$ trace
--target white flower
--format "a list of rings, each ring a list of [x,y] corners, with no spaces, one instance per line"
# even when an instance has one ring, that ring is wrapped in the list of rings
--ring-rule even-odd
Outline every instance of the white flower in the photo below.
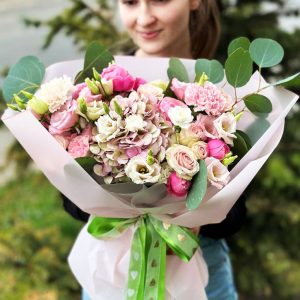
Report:
[[[163,95],[163,89],[159,87],[149,83],[147,83],[139,86],[137,90],[138,94],[142,97],[149,98],[151,95],[151,97],[155,97],[158,99],[162,99]]]
[[[105,110],[104,110],[102,101],[94,101],[93,103],[89,103],[89,105],[87,107],[86,115],[89,119],[89,120],[93,121],[97,120],[100,116],[105,114]]]
[[[144,130],[147,125],[147,122],[144,121],[141,115],[131,115],[127,117],[126,117],[125,121],[126,127],[125,125],[126,130],[133,132],[136,132],[140,130]]]
[[[98,143],[104,143],[116,137],[117,137],[121,130],[121,118],[120,116],[115,114],[114,117],[107,115],[100,116],[98,120],[95,124],[97,127],[98,134],[94,137]]]
[[[154,163],[150,165],[147,163],[146,158],[144,158],[140,156],[136,156],[132,158],[131,158],[128,164],[126,165],[125,170],[126,175],[136,184],[153,183],[155,183],[159,181],[161,168],[159,164],[158,163]]]
[[[233,144],[233,139],[237,137],[232,133],[236,133],[236,120],[233,114],[229,112],[227,112],[219,117],[213,122],[216,129],[218,133],[220,138],[223,138],[224,142],[232,146]]]
[[[166,154],[166,158],[169,165],[177,174],[180,177],[189,180],[199,171],[199,163],[197,162],[197,158],[193,151],[189,148],[185,146],[176,144],[175,145],[167,149]]]
[[[58,110],[67,100],[71,99],[72,95],[72,94],[75,90],[75,87],[72,82],[70,77],[64,76],[63,77],[55,78],[48,82],[42,85],[35,95],[37,99],[44,101],[49,107],[49,111],[52,113]]]
[[[212,157],[209,157],[205,159],[205,161],[207,168],[208,179],[211,184],[219,189],[223,188],[229,181],[230,179],[229,172],[228,170],[219,160]]]
[[[173,124],[182,128],[188,128],[190,124],[193,120],[193,118],[191,110],[187,107],[175,106],[176,107],[171,107],[168,111],[168,115],[170,119]]]

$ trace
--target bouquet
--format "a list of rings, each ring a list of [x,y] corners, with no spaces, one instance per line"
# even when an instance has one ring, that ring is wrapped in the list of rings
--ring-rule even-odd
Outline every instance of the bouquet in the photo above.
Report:
[[[165,293],[168,299],[206,299],[204,289],[207,279],[207,270],[198,250],[198,239],[189,228],[206,224],[220,222],[278,144],[282,134],[284,119],[298,97],[276,86],[296,78],[298,74],[272,84],[267,84],[260,75],[261,69],[274,66],[283,59],[283,49],[277,42],[267,39],[257,39],[252,42],[245,38],[239,38],[230,43],[225,68],[219,61],[202,59],[196,61],[175,59],[141,59],[130,57],[114,57],[98,43],[91,44],[86,51],[83,70],[79,72],[81,61],[61,63],[49,67],[46,71],[37,58],[27,57],[20,60],[11,70],[4,84],[4,95],[9,102],[8,107],[19,112],[12,114],[11,110],[5,113],[3,120],[53,184],[77,205],[92,215],[89,222],[80,234],[71,253],[69,261],[74,274],[93,299],[145,299],[165,299]],[[171,249],[176,256],[166,257],[166,248]],[[253,61],[258,67],[258,72],[253,75]],[[193,283],[187,278],[192,271]]]

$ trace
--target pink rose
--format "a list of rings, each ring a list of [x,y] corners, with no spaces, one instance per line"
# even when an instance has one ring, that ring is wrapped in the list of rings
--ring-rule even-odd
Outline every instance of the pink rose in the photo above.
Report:
[[[62,106],[60,110],[57,111],[52,114],[50,120],[49,132],[53,135],[59,135],[63,133],[64,132],[68,131],[75,125],[79,118],[75,111],[77,107],[77,102],[74,100],[67,102]]]
[[[206,147],[207,151],[208,157],[213,157],[219,160],[223,160],[226,155],[226,154],[230,152],[230,149],[226,143],[221,140],[217,139],[213,139],[208,142]]]
[[[160,111],[164,116],[166,120],[170,121],[168,114],[169,109],[175,107],[180,106],[178,107],[183,107],[187,108],[187,104],[186,106],[182,101],[169,97],[166,97],[162,99],[159,104],[159,109]]]
[[[185,92],[188,85],[187,83],[181,82],[175,78],[173,78],[172,82],[171,89],[174,93],[178,99],[183,100],[184,98]]]
[[[107,81],[112,80],[113,82],[113,87],[114,91],[128,91],[132,90],[135,84],[135,79],[123,68],[117,65],[113,64],[103,70],[101,76],[101,77],[107,80]]]
[[[88,125],[79,136],[75,136],[74,138],[70,140],[68,147],[68,151],[73,158],[84,157],[88,155],[89,151],[89,141],[91,140],[92,132],[92,126]]]
[[[177,176],[176,172],[172,172],[169,177],[167,183],[167,189],[168,193],[174,196],[179,197],[184,197],[186,196],[191,185],[191,182]]]
[[[136,90],[137,90],[139,86],[145,84],[146,82],[147,81],[142,78],[136,77],[134,83],[133,89]]]

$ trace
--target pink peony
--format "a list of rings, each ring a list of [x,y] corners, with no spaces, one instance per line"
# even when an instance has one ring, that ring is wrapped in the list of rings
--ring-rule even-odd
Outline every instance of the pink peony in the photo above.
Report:
[[[183,100],[184,98],[185,92],[188,86],[189,85],[183,82],[180,82],[178,79],[174,78],[173,78],[172,82],[171,89],[174,93],[178,99]]]
[[[134,83],[133,90],[137,90],[140,85],[142,85],[146,83],[146,82],[147,81],[142,78],[136,77]]]
[[[226,154],[230,152],[230,149],[226,143],[221,140],[217,139],[213,139],[208,142],[206,147],[207,151],[208,157],[213,157],[219,160],[223,160],[226,155]]]
[[[63,105],[60,110],[57,111],[52,114],[50,120],[49,132],[53,135],[59,135],[63,133],[64,132],[68,131],[75,125],[78,120],[79,116],[77,115],[75,111],[77,107],[77,102],[74,100],[72,100]]]
[[[112,80],[113,82],[113,87],[114,91],[118,91],[120,92],[125,91],[129,91],[133,89],[135,85],[135,79],[123,68],[117,65],[113,64],[103,70],[101,76],[101,78],[103,78],[107,80],[107,81]]]
[[[166,97],[162,99],[159,104],[159,109],[160,111],[164,116],[166,120],[170,121],[168,114],[169,109],[173,107],[177,107],[178,106],[187,108],[187,106],[181,101],[170,97]]]
[[[190,187],[191,183],[190,181],[184,179],[177,176],[176,172],[172,172],[169,177],[167,183],[167,189],[168,193],[174,196],[179,197],[185,197],[187,194]]]

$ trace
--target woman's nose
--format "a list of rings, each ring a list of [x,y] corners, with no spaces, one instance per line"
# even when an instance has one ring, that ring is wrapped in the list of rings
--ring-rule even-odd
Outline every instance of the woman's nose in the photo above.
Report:
[[[152,11],[150,6],[148,4],[142,3],[140,6],[140,10],[139,10],[137,19],[137,23],[139,26],[146,27],[153,24],[156,20],[156,18]]]

